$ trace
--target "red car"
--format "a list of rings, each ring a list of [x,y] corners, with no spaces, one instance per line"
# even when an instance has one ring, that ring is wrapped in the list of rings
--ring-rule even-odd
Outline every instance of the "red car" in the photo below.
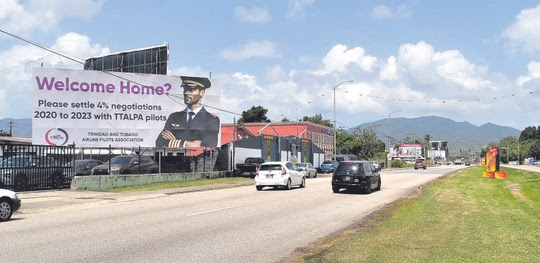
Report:
[[[422,159],[418,159],[415,161],[414,168],[416,170],[420,168],[424,169],[425,170],[427,168],[424,160]]]

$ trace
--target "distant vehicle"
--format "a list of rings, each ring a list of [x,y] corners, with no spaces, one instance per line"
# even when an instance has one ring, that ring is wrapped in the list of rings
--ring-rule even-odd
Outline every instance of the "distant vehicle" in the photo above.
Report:
[[[62,166],[51,156],[29,155],[16,155],[8,158],[1,163],[0,164],[0,186],[14,189],[17,191],[27,190],[31,186],[50,186],[54,188],[62,188],[66,183],[66,175],[69,175],[71,171]]]
[[[92,169],[91,175],[97,175],[120,174],[143,174],[158,173],[159,168],[152,158],[148,156],[136,155],[121,155],[111,158],[109,161],[97,166]],[[111,169],[109,172],[109,162]]]
[[[469,160],[465,160],[464,163],[465,166],[470,166],[470,164]]]
[[[339,163],[332,177],[332,189],[334,193],[338,193],[342,188],[349,189],[357,189],[362,190],[366,193],[370,193],[374,190],[380,190],[382,184],[380,175],[369,161],[345,161]]]
[[[326,160],[321,164],[320,171],[323,173],[332,173],[335,169],[337,165],[338,162],[331,160]]]
[[[462,160],[458,159],[454,161],[454,165],[462,165],[462,163],[463,165]]]
[[[260,165],[255,178],[255,186],[258,191],[263,190],[263,188],[267,186],[271,186],[275,188],[280,187],[290,190],[293,185],[301,188],[305,188],[305,177],[303,172],[295,165],[290,162],[267,162]]]
[[[417,159],[414,164],[414,168],[415,170],[419,169],[423,169],[425,170],[427,168],[425,162],[425,160],[423,159]]]
[[[509,165],[517,165],[518,164],[517,161],[511,161],[510,160]]]
[[[103,162],[98,160],[90,159],[84,159],[82,160],[77,160],[75,161],[75,165],[74,167],[75,171],[74,175],[77,176],[91,175],[92,170],[95,166],[103,164]],[[70,165],[71,167],[71,162]]]
[[[16,193],[12,191],[4,189],[0,189],[0,222],[10,220],[12,216],[13,212],[17,211],[20,207],[21,205],[21,201],[18,197]]]
[[[378,171],[382,170],[383,164],[383,163],[376,161],[371,161],[372,164],[377,171]]]
[[[304,174],[307,178],[316,178],[317,176],[317,169],[315,169],[311,163],[298,163],[297,165],[298,167]]]
[[[245,163],[237,163],[236,166],[237,170],[235,172],[236,174],[241,175],[245,173],[247,173],[251,175],[251,176],[255,176],[255,174],[260,165],[266,161],[263,158],[259,157],[247,157],[244,162]]]
[[[346,161],[353,161],[358,160],[358,157],[356,155],[344,154],[337,154],[334,159],[339,163],[339,162]]]

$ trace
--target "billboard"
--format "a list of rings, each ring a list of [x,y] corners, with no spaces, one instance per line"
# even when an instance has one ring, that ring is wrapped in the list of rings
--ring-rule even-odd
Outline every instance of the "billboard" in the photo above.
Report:
[[[162,45],[158,46],[126,51],[115,53],[100,57],[89,58],[85,60],[84,69],[90,70],[122,72],[137,73],[156,74],[167,75],[168,63],[169,45]]]
[[[96,71],[34,68],[34,76],[32,132],[33,144],[62,145],[74,144],[83,147],[148,147],[161,146],[178,148],[187,147],[213,147],[220,146],[219,112],[221,95],[219,81],[212,79],[191,77],[128,73],[116,73]],[[192,118],[192,125],[188,126],[188,117],[180,118],[188,115],[189,107],[195,108]],[[200,86],[196,83],[202,83],[206,86]],[[204,114],[209,117],[204,119]]]
[[[391,157],[394,158],[398,158],[396,157],[403,158],[407,158],[411,159],[418,158],[422,157],[422,145],[420,144],[398,144],[398,147],[397,152],[395,149],[391,149]]]

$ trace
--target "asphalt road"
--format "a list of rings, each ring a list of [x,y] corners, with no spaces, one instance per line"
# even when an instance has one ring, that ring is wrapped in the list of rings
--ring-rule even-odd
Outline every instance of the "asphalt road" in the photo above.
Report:
[[[420,185],[464,166],[442,166],[419,170],[409,169],[382,172],[382,190],[371,194],[332,193],[329,177],[308,179],[306,189],[256,191],[253,185],[235,188],[186,193],[166,191],[132,195],[100,194],[99,201],[83,202],[84,197],[63,206],[52,206],[47,209],[38,209],[30,197],[37,198],[31,194],[22,194],[23,208],[11,221],[0,224],[0,249],[3,259],[10,262],[225,262],[274,262],[282,260],[298,248],[308,246],[314,242],[347,227],[388,204],[410,193]],[[60,202],[62,197],[57,193],[52,193],[46,203]],[[25,211],[25,202],[31,208]]]

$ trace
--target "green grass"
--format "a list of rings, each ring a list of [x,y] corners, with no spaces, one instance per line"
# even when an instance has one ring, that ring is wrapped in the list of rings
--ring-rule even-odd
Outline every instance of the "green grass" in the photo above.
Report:
[[[482,178],[483,167],[474,167],[461,170],[426,187],[417,198],[403,200],[396,206],[386,211],[387,215],[379,216],[379,220],[371,220],[371,225],[361,227],[350,234],[329,240],[318,249],[314,249],[297,261],[302,262],[540,262],[540,174],[532,172],[503,168],[508,174],[507,179],[494,179]]]
[[[111,189],[106,190],[109,192],[123,193],[158,190],[167,189],[181,188],[197,186],[221,185],[225,183],[225,187],[234,187],[238,185],[246,185],[242,183],[248,183],[253,181],[249,178],[241,177],[228,177],[226,178],[207,179],[195,180],[190,180],[167,182],[162,182],[144,185],[127,187],[123,187]]]

